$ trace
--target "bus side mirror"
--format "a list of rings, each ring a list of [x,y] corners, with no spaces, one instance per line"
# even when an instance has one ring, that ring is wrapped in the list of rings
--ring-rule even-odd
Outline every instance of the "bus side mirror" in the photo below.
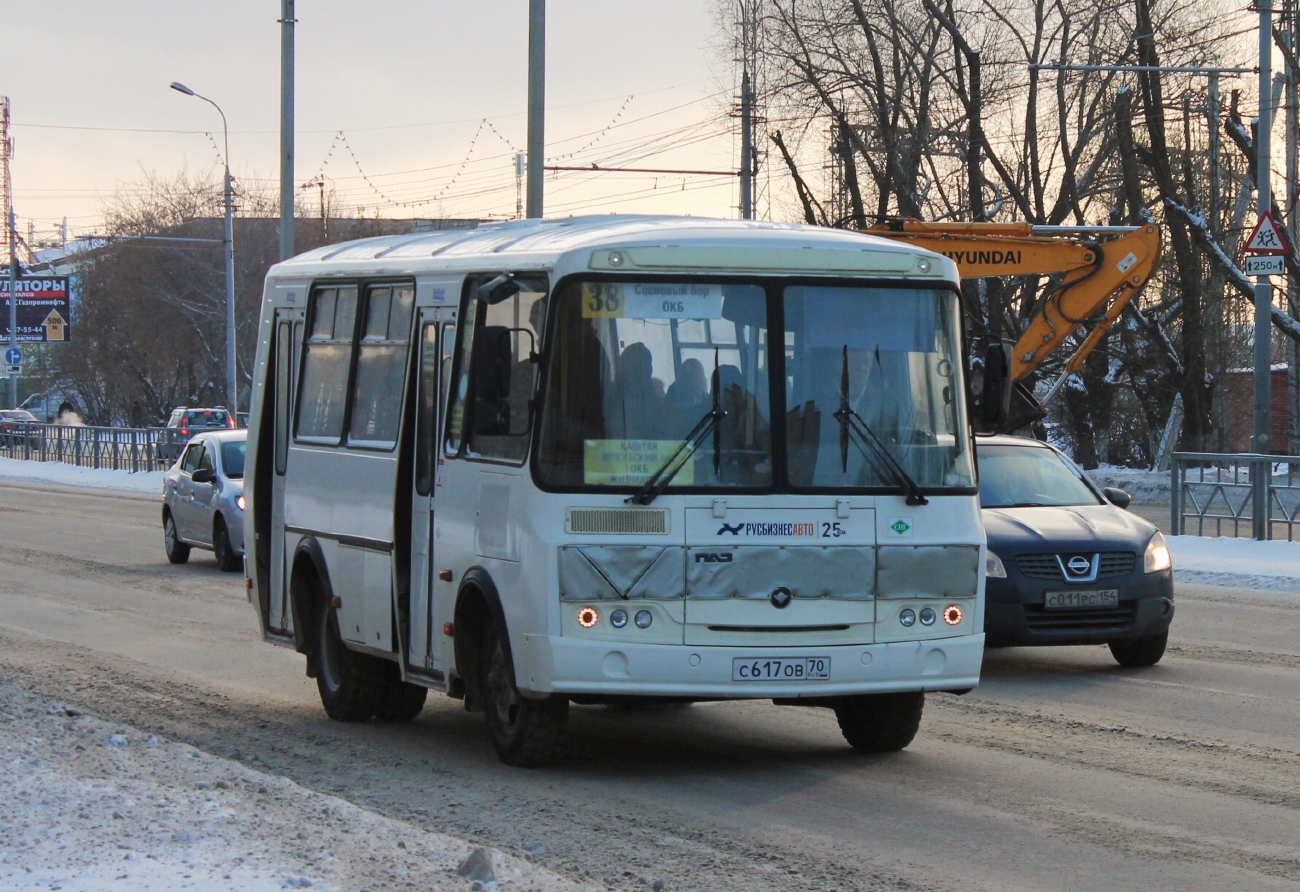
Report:
[[[985,355],[983,388],[980,406],[980,419],[986,427],[998,432],[1004,427],[1010,417],[1010,402],[1012,390],[1010,348],[1001,343],[994,343],[989,345]]]

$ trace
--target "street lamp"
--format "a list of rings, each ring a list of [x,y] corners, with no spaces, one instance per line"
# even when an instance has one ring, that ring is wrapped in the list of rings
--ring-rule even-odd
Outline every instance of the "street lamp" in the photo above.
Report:
[[[223,239],[226,293],[226,322],[227,326],[226,349],[227,374],[226,379],[227,400],[231,413],[238,413],[238,402],[236,384],[236,363],[233,230],[232,213],[232,185],[229,162],[227,121],[223,111],[216,102],[195,92],[179,82],[171,82],[171,88],[186,95],[201,99],[216,108],[223,122],[224,200],[224,235]]]

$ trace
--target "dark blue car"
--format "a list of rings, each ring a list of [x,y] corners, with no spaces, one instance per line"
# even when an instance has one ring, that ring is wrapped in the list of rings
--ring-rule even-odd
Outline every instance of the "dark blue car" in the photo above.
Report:
[[[1098,490],[1069,458],[1048,444],[1015,436],[980,437],[977,446],[981,508],[988,541],[985,629],[987,646],[1108,644],[1115,659],[1124,666],[1151,666],[1163,657],[1174,612],[1174,585],[1170,555],[1162,534],[1151,523],[1125,510],[1129,496],[1117,489]]]

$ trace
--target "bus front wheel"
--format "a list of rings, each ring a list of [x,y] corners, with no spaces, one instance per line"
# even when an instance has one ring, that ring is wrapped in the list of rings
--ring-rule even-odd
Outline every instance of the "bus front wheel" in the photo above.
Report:
[[[919,728],[924,705],[924,692],[901,692],[843,698],[835,705],[834,710],[841,730],[846,740],[854,749],[864,752],[895,752],[906,748],[913,740]]]
[[[495,623],[489,621],[484,629],[480,645],[478,664],[480,692],[486,715],[489,735],[499,758],[506,764],[519,767],[543,766],[552,762],[558,753],[566,733],[569,704],[567,698],[553,696],[545,699],[526,699],[517,688]]]
[[[385,690],[384,661],[372,656],[355,652],[347,648],[339,635],[337,614],[334,607],[325,603],[317,613],[317,633],[315,637],[315,661],[317,669],[316,679],[321,700],[326,712],[331,719],[347,722],[365,721],[375,714]]]

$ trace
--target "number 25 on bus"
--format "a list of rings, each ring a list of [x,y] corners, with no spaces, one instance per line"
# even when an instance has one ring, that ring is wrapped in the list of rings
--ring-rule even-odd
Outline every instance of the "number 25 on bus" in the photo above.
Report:
[[[940,255],[862,234],[800,226],[650,217],[603,217],[509,223],[327,246],[276,265],[265,280],[249,433],[247,577],[265,639],[301,651],[328,715],[341,721],[413,720],[434,689],[483,714],[498,757],[512,765],[542,765],[560,754],[571,705],[757,698],[834,711],[848,744],[867,752],[907,747],[919,727],[926,691],[966,691],[977,684],[983,644],[984,538],[978,512],[955,266]]]

